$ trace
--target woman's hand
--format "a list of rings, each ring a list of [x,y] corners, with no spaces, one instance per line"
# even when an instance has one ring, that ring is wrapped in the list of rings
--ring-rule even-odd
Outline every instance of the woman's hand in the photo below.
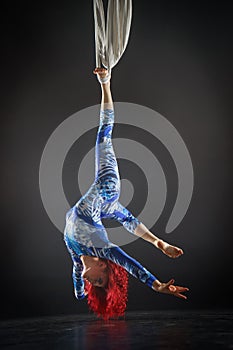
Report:
[[[170,281],[166,283],[162,283],[157,280],[156,279],[153,283],[153,289],[161,293],[170,294],[183,299],[187,299],[187,297],[185,295],[181,294],[182,292],[189,291],[189,288],[185,287],[177,286],[173,285],[173,284],[175,280],[173,279],[170,280]]]

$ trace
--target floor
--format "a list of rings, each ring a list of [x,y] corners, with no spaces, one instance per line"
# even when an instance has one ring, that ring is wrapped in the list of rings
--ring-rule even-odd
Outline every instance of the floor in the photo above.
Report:
[[[95,318],[93,315],[76,315],[10,320],[0,322],[0,349],[34,350],[62,350],[60,349],[73,350],[91,349],[100,350],[121,350],[121,346],[124,350],[149,349],[169,349],[173,350],[194,349],[233,349],[233,310],[229,311],[210,311],[206,310],[194,311],[173,311],[139,312],[128,312],[124,319],[116,320],[105,322]]]

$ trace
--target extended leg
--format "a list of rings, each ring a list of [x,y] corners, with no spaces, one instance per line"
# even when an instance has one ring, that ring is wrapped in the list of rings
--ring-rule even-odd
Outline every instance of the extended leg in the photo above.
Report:
[[[97,68],[92,72],[97,75],[100,82],[102,93],[101,110],[110,109],[114,110],[112,97],[111,90],[111,85],[110,87],[111,82],[110,80],[106,83],[101,83],[101,81],[104,82],[106,77],[108,76],[108,70],[104,68]]]
[[[102,97],[100,113],[100,121],[98,130],[97,135],[95,153],[95,182],[100,185],[100,194],[105,202],[112,202],[119,198],[120,192],[120,179],[117,161],[113,147],[112,140],[112,133],[114,125],[114,110],[110,87],[110,81],[105,84],[101,84],[102,93]],[[102,75],[108,70],[98,68],[93,72],[103,72]]]

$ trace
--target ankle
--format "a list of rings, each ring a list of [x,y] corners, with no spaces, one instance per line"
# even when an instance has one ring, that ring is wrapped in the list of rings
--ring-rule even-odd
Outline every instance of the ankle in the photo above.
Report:
[[[107,74],[103,77],[102,77],[98,74],[97,73],[97,78],[99,82],[101,85],[101,86],[105,85],[110,84],[111,76],[111,69],[109,69]]]
[[[100,83],[101,85],[102,90],[107,91],[107,93],[110,89],[110,79],[108,82],[104,83]]]
[[[162,250],[166,249],[169,244],[161,239],[159,239],[157,243],[157,247]]]
[[[161,245],[161,242],[162,240],[158,238],[157,238],[153,241],[153,245],[160,249]]]

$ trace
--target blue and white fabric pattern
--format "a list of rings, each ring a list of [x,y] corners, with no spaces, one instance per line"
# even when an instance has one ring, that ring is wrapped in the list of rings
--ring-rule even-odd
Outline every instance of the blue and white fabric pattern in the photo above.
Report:
[[[141,222],[126,208],[119,202],[120,190],[120,177],[117,162],[112,143],[112,134],[114,123],[114,109],[100,110],[100,121],[97,136],[95,150],[95,180],[88,190],[79,200],[66,214],[66,223],[64,233],[64,240],[73,261],[73,270],[72,274],[74,285],[75,295],[77,299],[81,299],[85,297],[84,292],[84,282],[81,276],[83,268],[80,256],[83,255],[96,256],[102,258],[108,259],[122,266],[131,274],[150,287],[156,278],[136,260],[128,255],[115,244],[109,241],[107,232],[101,221],[101,218],[115,220],[124,226],[126,230],[133,234],[136,228]]]

